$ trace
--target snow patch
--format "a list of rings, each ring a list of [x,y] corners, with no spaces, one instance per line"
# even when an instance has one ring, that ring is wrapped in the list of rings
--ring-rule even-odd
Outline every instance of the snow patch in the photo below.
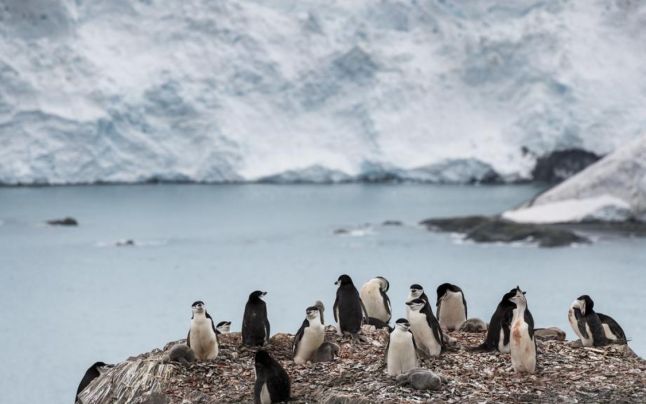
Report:
[[[603,196],[583,199],[574,199],[555,202],[504,212],[502,218],[522,223],[563,223],[582,222],[595,220],[608,221],[622,221],[631,217],[632,213],[630,205],[621,199],[608,195],[601,195]]]

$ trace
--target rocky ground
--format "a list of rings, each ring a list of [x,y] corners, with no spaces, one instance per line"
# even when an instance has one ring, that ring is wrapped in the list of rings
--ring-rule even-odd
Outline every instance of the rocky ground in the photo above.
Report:
[[[322,402],[326,403],[397,402],[510,402],[646,402],[646,361],[637,357],[624,346],[611,346],[603,348],[582,348],[563,341],[538,341],[538,369],[535,375],[516,375],[510,368],[509,354],[471,352],[465,348],[479,345],[485,334],[456,332],[450,334],[455,346],[440,357],[425,362],[424,366],[441,375],[445,380],[438,391],[420,391],[398,386],[385,372],[384,352],[388,336],[387,332],[369,328],[365,329],[366,342],[355,342],[337,337],[330,329],[325,338],[340,345],[340,356],[333,362],[296,365],[291,360],[291,334],[276,334],[267,349],[282,363],[292,380],[292,393],[295,403]],[[240,334],[232,333],[221,337],[221,353],[214,362],[183,365],[163,362],[164,353],[175,343],[168,344],[164,350],[155,350],[118,364],[93,382],[80,396],[84,403],[168,403],[179,404],[251,402],[254,380],[253,351],[240,348]],[[152,397],[148,393],[159,392]]]

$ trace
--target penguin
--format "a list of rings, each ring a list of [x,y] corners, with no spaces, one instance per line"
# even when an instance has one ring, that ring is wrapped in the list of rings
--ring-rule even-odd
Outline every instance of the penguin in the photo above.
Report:
[[[594,312],[594,301],[587,295],[582,295],[572,303],[568,312],[568,319],[572,328],[581,340],[583,346],[589,347],[594,346],[604,346],[612,342],[627,343],[624,331],[614,319],[601,313]]]
[[[517,373],[535,373],[536,367],[536,342],[534,336],[534,323],[532,315],[528,308],[524,290],[523,291],[517,286],[515,295],[508,299],[517,306],[513,310],[513,316],[511,326],[510,350],[512,366]]]
[[[229,321],[220,321],[216,326],[216,334],[219,335],[223,334],[227,334],[230,332],[230,328],[231,322]]]
[[[324,341],[325,335],[324,327],[320,320],[320,316],[319,309],[315,306],[311,306],[306,309],[306,318],[295,336],[293,346],[294,362],[297,364],[302,364],[313,359],[313,357],[321,345]]]
[[[391,318],[391,303],[386,293],[389,289],[389,282],[383,277],[379,276],[370,280],[363,285],[360,291],[360,297],[364,305],[368,317],[376,319],[387,324]]]
[[[285,402],[290,400],[290,380],[288,375],[279,362],[270,356],[266,351],[261,349],[255,353],[255,369],[256,379],[254,387],[254,404],[267,404],[281,402]]]
[[[212,319],[206,309],[203,301],[197,301],[192,304],[192,310],[191,325],[187,336],[186,343],[194,352],[197,359],[201,361],[208,360],[212,360],[216,358],[219,352],[219,348],[216,329]]]
[[[513,316],[513,310],[516,306],[513,302],[508,299],[516,295],[516,289],[512,289],[504,294],[495,311],[491,318],[489,323],[485,340],[482,344],[474,349],[480,351],[488,351],[497,350],[503,353],[509,353],[510,329]]]
[[[433,314],[429,303],[420,298],[405,303],[409,306],[408,319],[412,333],[414,337],[418,348],[428,356],[440,356],[444,344],[443,335],[439,323]]]
[[[262,298],[268,293],[257,290],[251,293],[245,307],[242,328],[242,340],[244,345],[249,346],[261,346],[269,342],[270,330],[270,325],[267,316],[266,305]]]
[[[103,362],[96,362],[87,369],[77,389],[76,396],[76,401],[80,400],[79,399],[79,395],[94,379],[98,378],[101,374],[101,369],[107,367],[111,367],[114,365],[108,365]]]
[[[348,334],[355,336],[360,332],[362,323],[365,317],[365,310],[358,292],[351,279],[348,275],[341,275],[335,283],[338,287],[334,304],[333,309],[335,321],[337,322],[337,328],[339,335]]]
[[[448,283],[444,283],[437,288],[437,295],[436,308],[437,318],[442,328],[448,331],[454,331],[459,329],[462,324],[467,320],[467,306],[463,291],[458,286]]]
[[[338,354],[340,350],[340,348],[337,344],[329,342],[323,342],[316,352],[314,356],[313,362],[326,362],[333,361]]]
[[[319,311],[320,320],[322,324],[325,324],[324,319],[324,315],[325,307],[323,303],[319,300],[317,300],[314,304],[313,306],[317,307]]]
[[[175,344],[170,350],[167,355],[164,356],[163,363],[178,362],[185,365],[196,361],[196,357],[194,351],[188,346],[184,344]]]
[[[386,348],[386,353],[387,373],[391,376],[397,376],[417,367],[418,363],[415,340],[410,329],[410,323],[405,318],[401,318],[396,321],[394,329],[390,334],[389,342]]]
[[[409,294],[407,298],[406,302],[409,302],[415,299],[419,298],[424,300],[427,302],[429,301],[426,295],[422,286],[418,284],[414,284],[410,286]]]

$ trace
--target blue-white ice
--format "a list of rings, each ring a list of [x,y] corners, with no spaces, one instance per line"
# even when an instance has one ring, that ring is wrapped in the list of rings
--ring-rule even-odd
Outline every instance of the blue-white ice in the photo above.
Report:
[[[521,153],[523,145],[537,153],[574,146],[606,154],[644,130],[646,97],[646,2],[629,0],[551,1],[528,0],[504,1],[319,1],[95,0],[6,0],[0,3],[0,183],[64,183],[151,180],[240,181],[257,179],[332,182],[380,171],[403,173],[417,181],[458,182],[478,180],[489,167],[509,179],[527,176],[533,159]],[[439,178],[455,163],[448,178]]]

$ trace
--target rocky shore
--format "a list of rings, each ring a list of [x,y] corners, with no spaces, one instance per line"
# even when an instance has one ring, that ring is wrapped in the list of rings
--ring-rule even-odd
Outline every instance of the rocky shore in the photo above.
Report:
[[[489,402],[646,402],[646,361],[638,357],[626,346],[614,345],[602,348],[578,348],[575,343],[556,340],[538,340],[538,369],[535,375],[516,375],[510,368],[509,354],[471,352],[468,348],[480,344],[484,333],[451,332],[451,349],[438,357],[424,362],[423,366],[432,370],[443,378],[439,390],[416,390],[398,385],[385,371],[384,353],[388,337],[387,331],[364,326],[365,342],[355,342],[337,337],[330,327],[326,334],[326,340],[337,343],[340,348],[339,357],[332,362],[297,365],[291,360],[292,335],[278,334],[272,337],[268,350],[285,368],[292,380],[292,395],[294,403],[354,403]],[[80,395],[81,402],[87,404],[127,403],[168,404],[194,404],[252,402],[254,378],[253,351],[240,347],[240,333],[221,335],[221,351],[215,362],[187,364],[169,363],[165,360],[168,350],[179,341],[168,344],[164,347],[126,360],[109,369],[89,385]]]

